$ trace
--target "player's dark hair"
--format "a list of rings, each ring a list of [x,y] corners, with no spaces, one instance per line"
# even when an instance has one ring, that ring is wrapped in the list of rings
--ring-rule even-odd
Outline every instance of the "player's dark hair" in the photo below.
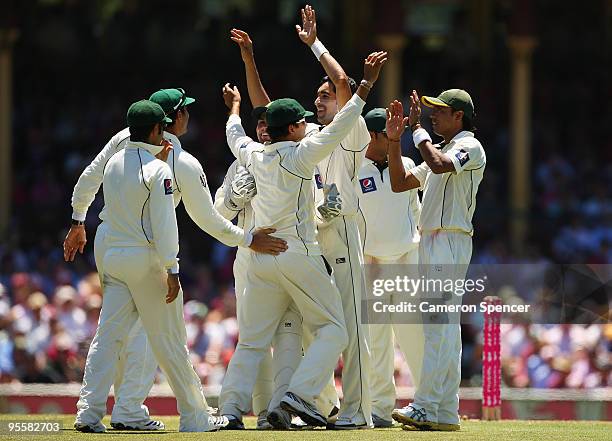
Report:
[[[321,80],[319,84],[319,87],[325,83],[328,83],[333,92],[336,93],[336,88],[334,84],[330,78],[326,74]],[[358,87],[358,86],[354,79],[350,77],[347,77],[348,81],[351,92],[353,94],[355,93]]]
[[[469,131],[474,132],[477,130],[473,123],[473,120],[464,114],[462,118],[462,129],[465,131]]]
[[[272,142],[276,142],[280,139],[278,138],[283,138],[287,136],[289,133],[289,125],[278,127],[272,127],[268,126],[267,128],[267,132],[270,137]]]
[[[173,121],[170,123],[168,123],[168,127],[171,127],[176,122],[176,118],[179,111],[181,111],[185,109],[185,106],[182,106],[180,107],[174,111],[168,114],[167,117],[171,119]]]
[[[149,136],[156,125],[157,124],[144,126],[134,127],[129,127],[130,137],[131,142],[148,142]]]

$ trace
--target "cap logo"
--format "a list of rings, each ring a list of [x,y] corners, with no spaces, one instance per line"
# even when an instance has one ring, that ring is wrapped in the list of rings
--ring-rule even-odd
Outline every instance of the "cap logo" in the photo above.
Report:
[[[375,182],[373,178],[374,177],[368,177],[359,180],[362,192],[363,194],[368,193],[377,190]]]

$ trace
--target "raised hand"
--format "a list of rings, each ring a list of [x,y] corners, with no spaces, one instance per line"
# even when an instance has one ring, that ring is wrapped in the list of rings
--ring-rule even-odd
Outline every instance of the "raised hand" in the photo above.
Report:
[[[416,91],[413,89],[410,99],[411,101],[409,117],[409,126],[413,129],[416,124],[420,124],[421,110],[421,104],[420,99]]]
[[[240,104],[241,100],[241,96],[239,91],[237,87],[235,86],[232,88],[229,83],[226,83],[222,89],[223,97],[224,102],[227,108],[231,110],[235,103]]]
[[[408,122],[409,118],[404,116],[402,103],[397,100],[392,101],[386,111],[387,115],[386,128],[386,133],[389,141],[395,142],[399,142]]]
[[[234,28],[230,30],[231,36],[231,40],[238,44],[240,48],[242,58],[249,57],[253,57],[253,43],[251,39],[248,34],[244,31]]]
[[[316,16],[315,11],[310,5],[306,5],[305,8],[301,9],[302,26],[296,24],[296,30],[301,41],[310,46],[314,43],[317,37],[316,22]]]
[[[380,51],[371,53],[365,60],[364,65],[364,74],[363,79],[372,83],[372,84],[376,82],[379,76],[380,71],[387,60],[388,53],[384,51]]]

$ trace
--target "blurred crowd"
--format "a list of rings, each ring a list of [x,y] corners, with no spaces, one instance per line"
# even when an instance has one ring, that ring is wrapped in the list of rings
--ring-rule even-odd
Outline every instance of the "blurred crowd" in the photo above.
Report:
[[[93,14],[90,2],[16,2],[15,20],[21,32],[14,49],[13,180],[13,209],[10,228],[0,243],[0,381],[45,382],[80,382],[87,349],[96,327],[102,296],[91,247],[104,197],[99,194],[88,213],[86,224],[89,242],[83,254],[70,264],[63,262],[61,244],[71,216],[70,195],[80,173],[113,134],[123,128],[127,105],[162,87],[185,87],[198,101],[192,106],[189,133],[182,139],[185,148],[201,160],[212,189],[217,189],[231,160],[224,138],[225,111],[220,94],[222,83],[234,82],[246,93],[242,64],[236,47],[229,40],[228,30],[235,25],[250,31],[263,80],[271,96],[294,96],[311,109],[316,85],[323,71],[292,34],[295,19],[286,15],[288,1],[277,0],[250,9],[247,2],[187,1],[179,8],[162,1],[146,2],[147,8],[133,1],[111,14]],[[436,40],[408,27],[410,37],[402,61],[407,78],[402,92],[405,99],[413,88],[434,95],[450,86],[468,89],[476,103],[478,135],[487,152],[488,162],[476,209],[473,263],[504,263],[538,262],[605,264],[612,263],[612,142],[606,131],[612,118],[606,104],[612,99],[603,44],[607,45],[598,2],[588,2],[579,9],[548,8],[543,0],[534,5],[538,43],[533,62],[531,206],[527,252],[516,254],[507,238],[509,212],[509,79],[510,65],[505,22],[509,2],[497,2],[487,61],[482,63],[481,44],[471,31],[469,14],[457,6],[447,33]],[[181,236],[181,267],[188,335],[196,369],[206,385],[220,384],[237,339],[232,273],[233,251],[199,231],[180,206],[177,211]],[[610,384],[611,325],[516,325],[503,326],[504,383],[516,387],[591,387]],[[335,40],[334,28],[345,26],[338,11],[343,2],[328,2],[318,15],[321,36],[352,76],[360,77],[354,69],[374,43],[366,42],[351,46]],[[481,331],[477,325],[465,325],[463,332],[463,384],[478,385],[480,370]],[[398,355],[397,385],[411,385],[410,374]],[[418,162],[422,161],[407,136],[403,141],[404,151]],[[278,19],[278,31],[288,36],[281,39],[261,22]],[[281,53],[290,54],[295,58],[289,67]],[[138,39],[133,38],[134,29],[144,30]],[[572,69],[563,64],[558,60],[572,60]],[[168,31],[166,23],[182,23]],[[253,123],[244,118],[249,131]]]

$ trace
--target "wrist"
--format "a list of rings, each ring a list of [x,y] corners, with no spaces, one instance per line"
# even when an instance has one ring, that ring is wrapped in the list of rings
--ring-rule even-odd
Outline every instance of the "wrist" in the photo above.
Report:
[[[319,62],[321,57],[324,53],[325,53],[329,52],[318,38],[314,40],[314,42],[310,47],[313,53],[316,57]]]
[[[410,125],[410,128],[412,132],[413,132],[419,128],[421,128],[421,124],[418,121],[413,124]]]
[[[79,220],[72,218],[71,221],[71,226],[74,227],[84,227],[84,220]]]
[[[400,143],[401,141],[401,139],[400,138],[396,139],[394,139],[387,137],[389,138],[387,138],[389,142],[394,143]]]
[[[432,140],[429,134],[426,130],[422,128],[417,128],[413,133],[413,140],[416,147],[419,148],[419,146],[422,142],[427,141],[432,142]]]
[[[362,80],[360,83],[361,86],[363,86],[369,90],[371,90],[373,86],[373,82],[365,79],[362,79]]]

